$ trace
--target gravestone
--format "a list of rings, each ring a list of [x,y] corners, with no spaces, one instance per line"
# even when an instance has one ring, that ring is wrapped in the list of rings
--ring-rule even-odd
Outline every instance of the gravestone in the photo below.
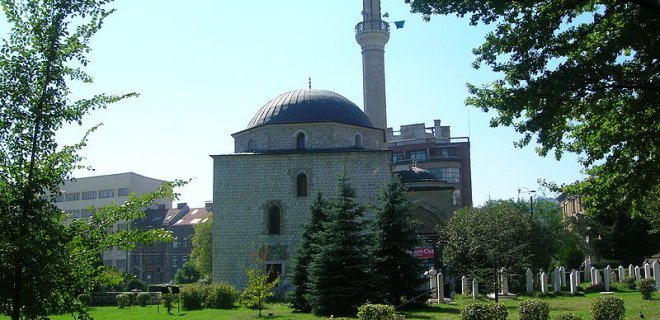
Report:
[[[618,282],[624,282],[625,275],[625,271],[624,267],[620,265],[618,268]]]
[[[578,286],[581,282],[581,278],[580,276],[581,272],[578,270],[580,269],[574,271],[576,271],[576,283]]]
[[[434,277],[437,275],[437,271],[433,268],[430,269],[430,270],[425,273],[426,274],[428,275],[430,279],[428,280],[430,281],[429,286],[430,292],[432,292],[432,299],[438,298],[437,297],[436,285],[437,279]]]
[[[559,268],[559,274],[561,283],[560,284],[561,287],[565,287],[567,286],[566,275],[566,271],[564,267],[563,266]]]
[[[561,284],[560,269],[556,267],[552,274],[552,281],[554,292],[560,292],[561,290]]]
[[[593,267],[591,267],[590,272],[591,283],[592,285],[596,285],[598,282],[597,275],[598,271]]]
[[[436,289],[437,288],[438,303],[444,303],[444,278],[442,273],[440,272],[439,271],[436,277],[437,281]]]
[[[639,281],[641,276],[640,275],[640,270],[639,266],[635,266],[634,269],[634,273],[636,281]]]
[[[478,281],[475,279],[473,279],[472,284],[472,297],[473,299],[477,299],[478,295]]]
[[[463,296],[469,292],[469,287],[468,280],[465,275],[461,278],[461,279],[462,288],[461,286],[462,291]]]
[[[584,280],[587,282],[591,282],[592,281],[591,276],[591,269],[592,267],[590,262],[588,258],[587,260],[585,260],[584,276]]]
[[[635,277],[634,271],[634,267],[631,263],[628,267],[628,276],[631,277]]]
[[[611,272],[611,267],[608,265],[607,265],[603,272],[603,284],[605,292],[609,292],[610,286],[611,276],[612,270]]]
[[[500,276],[501,290],[502,295],[508,295],[508,277],[507,272],[505,268],[501,268],[500,272]]]
[[[655,279],[656,283],[656,290],[660,290],[660,262],[656,260],[656,261],[653,262],[653,275]]]
[[[645,276],[643,277],[646,278],[651,278],[651,267],[649,263],[647,261],[643,266]]]
[[[526,274],[526,285],[527,293],[532,293],[533,291],[533,273],[531,269],[529,268],[528,267]]]
[[[545,272],[542,272],[540,276],[541,288],[541,292],[545,294],[549,293],[548,292],[547,283],[547,276]]]
[[[570,290],[571,294],[576,294],[577,292],[577,280],[578,274],[579,272],[575,270],[572,270],[569,277],[570,279]]]

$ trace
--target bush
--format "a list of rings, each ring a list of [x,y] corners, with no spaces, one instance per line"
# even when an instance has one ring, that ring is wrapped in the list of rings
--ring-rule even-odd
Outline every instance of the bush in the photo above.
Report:
[[[132,298],[130,293],[123,293],[116,296],[116,301],[119,308],[121,309],[125,307],[130,307]]]
[[[471,304],[462,309],[460,313],[460,320],[506,320],[508,315],[508,314],[504,305],[498,304]]]
[[[207,292],[208,292],[207,296],[205,300],[205,307],[210,308],[229,309],[233,307],[239,296],[239,293],[235,287],[231,285],[227,284],[218,284],[209,286]]]
[[[81,293],[83,294],[78,295],[78,299],[83,306],[89,306],[90,304],[92,299],[91,294],[87,293]]]
[[[363,305],[358,308],[358,319],[363,320],[401,320],[405,319],[405,316],[396,314],[394,307],[390,305],[376,304],[370,304],[368,303]]]
[[[562,314],[554,318],[554,320],[581,320],[581,318],[580,317],[576,315],[571,313],[566,313],[568,314]]]
[[[549,305],[545,302],[537,299],[523,300],[518,306],[518,311],[520,320],[549,320]]]
[[[165,293],[160,296],[161,302],[166,310],[168,314],[171,314],[171,310],[173,309],[174,304],[178,298],[177,295],[175,295],[171,293]]]
[[[147,289],[147,285],[142,281],[136,277],[134,276],[133,276],[126,280],[126,281],[124,285],[124,291],[128,291],[137,290],[144,291]]]
[[[145,292],[140,292],[142,293],[138,293],[136,299],[136,303],[141,306],[144,307],[147,305],[150,300],[150,294]]]
[[[626,284],[628,289],[634,290],[636,287],[636,279],[635,277],[627,276],[625,277],[624,278],[624,283]]]
[[[181,306],[184,310],[195,310],[202,309],[207,298],[208,294],[208,286],[196,285],[188,285],[181,288],[179,295]]]
[[[591,306],[590,311],[594,319],[595,320],[620,320],[624,319],[625,308],[623,300],[615,297],[608,296],[604,297],[601,297],[595,300]]]
[[[653,295],[653,293],[655,290],[656,281],[652,278],[644,278],[646,279],[641,279],[638,285],[640,291],[642,295],[642,299],[645,300],[651,300]]]

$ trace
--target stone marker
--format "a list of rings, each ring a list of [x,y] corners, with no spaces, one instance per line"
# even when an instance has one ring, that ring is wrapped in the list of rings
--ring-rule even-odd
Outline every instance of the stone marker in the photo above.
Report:
[[[552,275],[554,279],[552,280],[554,292],[560,292],[561,290],[560,268],[555,268]]]
[[[559,274],[561,283],[560,284],[561,287],[566,287],[567,285],[566,275],[566,271],[564,267],[563,266],[559,268]]]
[[[461,281],[462,286],[461,289],[462,289],[461,293],[465,295],[466,294],[467,294],[469,290],[468,283],[468,278],[467,280],[466,276],[462,276]]]
[[[598,271],[593,267],[591,267],[590,272],[591,283],[592,285],[596,285],[598,282],[597,275]]]
[[[608,265],[607,265],[603,272],[604,277],[603,278],[603,283],[605,292],[609,292],[610,286],[611,272],[612,274],[611,267]]]
[[[592,267],[590,262],[588,258],[587,260],[585,260],[584,276],[584,280],[587,282],[591,282],[592,281],[591,276],[591,269]]]
[[[657,260],[653,262],[653,273],[656,283],[656,290],[660,290],[660,262],[658,262]]]
[[[581,282],[580,271],[578,270],[580,269],[576,270],[576,283],[578,286]]]
[[[444,303],[444,278],[442,273],[440,272],[439,271],[436,277],[437,281],[437,289],[438,303]]]
[[[620,265],[618,268],[618,282],[624,282],[625,275],[625,271],[624,267]]]
[[[547,276],[545,272],[542,272],[540,276],[541,286],[541,292],[545,294],[548,293],[547,282]]]
[[[477,299],[478,295],[478,281],[475,279],[473,279],[472,284],[472,297],[473,299]]]
[[[640,270],[639,266],[635,266],[634,269],[634,274],[637,282],[638,281],[640,280]]]
[[[630,277],[634,277],[634,267],[631,263],[628,267],[628,276]]]
[[[645,263],[644,263],[643,267],[645,275],[644,279],[645,278],[651,278],[651,268],[649,263],[647,262]]]
[[[575,270],[572,270],[569,277],[570,279],[570,290],[571,294],[576,294],[577,292],[577,280],[578,274],[579,272]]]
[[[533,273],[531,269],[529,268],[528,267],[526,274],[526,285],[527,293],[532,293],[533,291]]]
[[[500,272],[500,276],[501,290],[502,295],[508,295],[508,277],[507,272],[505,268],[501,268]]]

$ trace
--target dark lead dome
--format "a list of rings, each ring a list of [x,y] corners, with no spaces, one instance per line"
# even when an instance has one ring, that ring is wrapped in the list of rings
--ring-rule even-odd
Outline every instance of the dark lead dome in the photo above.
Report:
[[[292,123],[313,122],[334,122],[372,128],[373,125],[367,115],[352,102],[346,98],[332,91],[312,89],[302,89],[285,93],[271,100],[260,109],[248,124],[248,128],[254,127],[266,124]]]
[[[407,169],[403,171],[397,172],[396,173],[400,178],[403,183],[411,182],[430,181],[438,181],[437,177],[429,171],[425,169],[413,166],[413,167]]]

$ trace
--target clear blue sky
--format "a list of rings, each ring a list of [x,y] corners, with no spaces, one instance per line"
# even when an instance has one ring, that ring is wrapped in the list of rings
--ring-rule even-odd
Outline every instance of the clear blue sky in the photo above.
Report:
[[[335,91],[362,107],[362,76],[360,48],[354,39],[354,25],[361,20],[362,1],[334,0],[235,1],[196,0],[192,1],[133,0],[118,0],[111,5],[117,9],[93,40],[88,71],[96,80],[92,85],[76,85],[72,87],[77,97],[86,97],[93,93],[115,93],[138,92],[140,97],[118,103],[87,117],[82,127],[67,127],[59,136],[62,143],[76,143],[87,128],[101,121],[105,125],[91,136],[88,147],[84,150],[85,164],[95,168],[95,172],[75,172],[78,177],[131,171],[159,179],[193,178],[192,182],[181,190],[181,200],[197,207],[212,199],[212,161],[209,155],[231,153],[233,149],[232,133],[243,130],[259,108],[275,96],[287,91],[307,87],[311,75],[313,88]],[[464,105],[467,94],[465,82],[483,84],[498,77],[486,68],[473,69],[471,49],[482,43],[488,27],[470,27],[466,20],[454,17],[434,16],[430,22],[424,22],[420,15],[412,14],[403,0],[382,0],[382,12],[389,12],[389,21],[406,20],[404,29],[393,29],[385,53],[388,114],[388,126],[398,129],[401,124],[424,123],[429,127],[435,118],[452,127],[452,136],[469,136],[471,141],[473,194],[475,205],[490,199],[515,198],[519,187],[538,189],[537,178],[562,183],[572,182],[582,176],[575,156],[568,155],[561,161],[537,156],[532,146],[517,150],[512,143],[520,137],[510,128],[489,128],[490,115]],[[7,34],[6,24],[0,23],[2,38]]]

